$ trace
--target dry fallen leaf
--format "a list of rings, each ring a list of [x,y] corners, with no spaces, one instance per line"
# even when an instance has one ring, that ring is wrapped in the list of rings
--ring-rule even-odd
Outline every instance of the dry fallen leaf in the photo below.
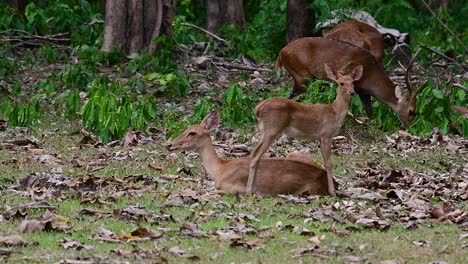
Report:
[[[3,244],[7,246],[12,246],[23,245],[27,244],[27,242],[21,235],[15,234],[14,235],[6,236],[0,236],[0,244]]]

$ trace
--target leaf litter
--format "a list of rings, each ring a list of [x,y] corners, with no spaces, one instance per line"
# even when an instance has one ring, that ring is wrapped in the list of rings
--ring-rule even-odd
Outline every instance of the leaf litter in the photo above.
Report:
[[[217,200],[221,195],[215,192],[212,181],[206,178],[198,179],[180,176],[184,174],[192,176],[191,166],[184,166],[176,175],[165,172],[166,167],[152,161],[146,167],[158,173],[165,173],[156,177],[145,174],[133,174],[123,177],[105,177],[93,175],[92,169],[133,158],[139,151],[137,145],[152,141],[133,131],[121,141],[99,146],[93,139],[86,136],[79,145],[83,147],[107,148],[114,144],[123,148],[108,154],[103,154],[97,159],[84,157],[73,158],[76,166],[85,168],[88,172],[83,175],[65,175],[61,167],[56,167],[47,172],[34,172],[21,179],[18,185],[10,189],[23,197],[64,199],[79,197],[82,207],[79,217],[115,218],[126,222],[155,224],[159,225],[158,230],[163,233],[170,232],[178,237],[207,238],[228,243],[231,247],[249,250],[261,250],[268,247],[268,239],[275,237],[277,232],[292,232],[300,235],[314,246],[298,248],[290,251],[291,256],[300,257],[309,255],[321,258],[329,258],[338,254],[338,249],[325,243],[325,235],[301,226],[282,224],[260,228],[251,224],[260,221],[258,212],[244,214],[242,203],[232,204]],[[342,236],[352,236],[356,230],[369,229],[384,230],[400,224],[408,228],[416,228],[425,221],[437,221],[444,224],[456,224],[466,227],[467,213],[458,203],[467,200],[468,186],[468,166],[440,164],[449,168],[445,173],[432,170],[417,172],[407,168],[393,168],[370,160],[365,167],[351,169],[357,177],[341,182],[343,197],[339,202],[323,201],[320,206],[297,214],[288,215],[288,219],[302,218],[305,226],[315,221],[329,222],[331,227],[320,231]],[[462,155],[467,153],[468,140],[460,138],[449,138],[436,131],[428,138],[420,138],[401,132],[385,137],[383,141],[386,147],[371,151],[385,155],[404,155],[408,153],[433,149],[435,145],[443,147],[447,153]],[[53,210],[58,207],[42,200],[11,207],[2,214],[3,220],[24,219],[18,230],[22,232],[38,232],[46,230],[69,232],[73,230],[66,221],[48,211],[38,218],[27,218],[30,209],[44,209]],[[144,195],[162,186],[171,186],[172,181],[183,182],[185,187],[173,193],[169,191],[159,213],[137,205],[115,208],[115,202],[123,196],[135,196]],[[129,233],[116,234],[110,230],[100,227],[92,239],[118,243],[135,242],[162,239],[164,235],[152,229],[140,227]],[[216,142],[226,156],[245,156],[249,154],[246,145],[236,143],[237,137],[226,137],[226,142]],[[162,208],[174,206],[204,210],[208,205],[214,212],[205,211],[186,219],[177,219]],[[278,203],[287,206],[310,204],[316,201],[319,197],[309,196],[278,195],[281,199]],[[160,255],[161,251],[135,248],[131,250],[121,248],[112,252],[121,256],[143,257]],[[33,150],[34,155],[51,155],[42,153],[42,147],[38,140],[8,141],[10,145]],[[214,217],[226,219],[228,226],[205,231],[201,229],[199,223]],[[334,148],[335,152],[348,152],[359,151],[359,145],[347,142],[347,138],[340,138]],[[65,248],[80,250],[89,248],[79,242],[65,238],[58,243]],[[175,256],[189,257],[188,250],[176,246],[165,250]],[[342,258],[348,262],[365,261],[366,256],[357,256],[347,253]],[[277,146],[278,153],[291,152],[289,143]],[[411,241],[416,246],[430,246],[430,241]],[[303,144],[294,141],[293,145],[298,151],[306,149]],[[169,222],[177,223],[180,227],[176,228],[166,227]],[[51,158],[49,165],[56,166],[63,162],[61,157],[54,165]],[[196,260],[198,256],[189,256]],[[73,260],[86,262],[91,260]],[[248,237],[255,236],[255,240]]]

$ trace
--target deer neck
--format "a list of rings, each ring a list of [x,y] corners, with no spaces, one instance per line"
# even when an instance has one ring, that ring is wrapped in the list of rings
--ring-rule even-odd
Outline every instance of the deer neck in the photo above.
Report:
[[[374,88],[375,89],[368,89],[371,91],[375,90],[379,92],[376,93],[372,91],[370,95],[374,96],[375,97],[383,103],[388,106],[395,112],[397,112],[399,107],[399,100],[396,96],[395,91],[396,86],[386,75],[386,78],[373,78],[370,83],[372,83]],[[380,75],[375,75],[378,76]]]
[[[351,96],[344,93],[345,92],[338,91],[337,95],[335,100],[331,105],[334,111],[337,115],[337,119],[339,120],[343,120],[347,112],[351,100]]]
[[[208,136],[205,140],[207,141],[198,151],[201,156],[203,165],[207,173],[215,178],[217,178],[220,173],[222,164],[222,161],[218,156],[214,148],[210,137]]]

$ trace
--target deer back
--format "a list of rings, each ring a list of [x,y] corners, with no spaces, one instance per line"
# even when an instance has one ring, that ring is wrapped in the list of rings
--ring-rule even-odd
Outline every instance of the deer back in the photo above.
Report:
[[[367,42],[369,44],[369,48],[367,48],[376,59],[380,62],[382,61],[384,54],[384,41],[383,37],[378,30],[371,26],[366,23],[360,22],[355,20],[351,20],[338,24],[331,30],[326,33],[329,34],[336,32],[342,32],[338,35],[334,35],[336,36],[331,38],[349,42],[355,44],[355,45],[361,46],[352,41],[357,37],[361,38],[363,42]],[[356,31],[360,33],[361,34],[357,34]]]
[[[301,38],[291,42],[281,50],[278,56],[278,64],[284,67],[289,74],[291,74],[297,85],[304,85],[304,80],[308,77],[315,77],[321,79],[329,79],[322,65],[327,64],[341,72],[347,72],[359,65],[363,65],[363,75],[360,80],[355,82],[355,89],[358,94],[364,94],[374,96],[379,100],[392,107],[398,104],[398,99],[395,94],[395,86],[388,76],[383,67],[375,58],[371,53],[359,47],[345,42],[322,38]]]
[[[301,194],[305,192],[314,195],[323,195],[328,194],[327,183],[327,178],[326,171],[321,167],[311,162],[304,162],[295,158],[294,159],[286,158],[272,158],[270,159],[262,159],[259,165],[257,174],[256,187],[257,191],[263,194],[273,195],[280,194]],[[229,193],[244,192],[248,182],[250,158],[239,158],[241,159],[226,160],[223,171],[216,184],[216,188]]]

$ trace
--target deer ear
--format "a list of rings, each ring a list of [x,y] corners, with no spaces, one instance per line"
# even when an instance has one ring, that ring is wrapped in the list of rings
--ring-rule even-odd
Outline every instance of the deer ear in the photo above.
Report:
[[[220,123],[220,119],[219,112],[217,111],[212,111],[204,118],[201,124],[203,125],[205,130],[209,132],[210,132],[219,127]]]
[[[357,81],[358,80],[362,77],[363,71],[363,67],[362,65],[358,65],[358,66],[354,68],[352,72],[352,76],[353,80]]]
[[[330,78],[332,80],[336,81],[337,78],[336,74],[333,70],[328,64],[324,64],[325,71],[329,79]]]
[[[400,101],[404,100],[405,96],[400,87],[400,86],[397,85],[395,88],[395,95],[398,99]]]

